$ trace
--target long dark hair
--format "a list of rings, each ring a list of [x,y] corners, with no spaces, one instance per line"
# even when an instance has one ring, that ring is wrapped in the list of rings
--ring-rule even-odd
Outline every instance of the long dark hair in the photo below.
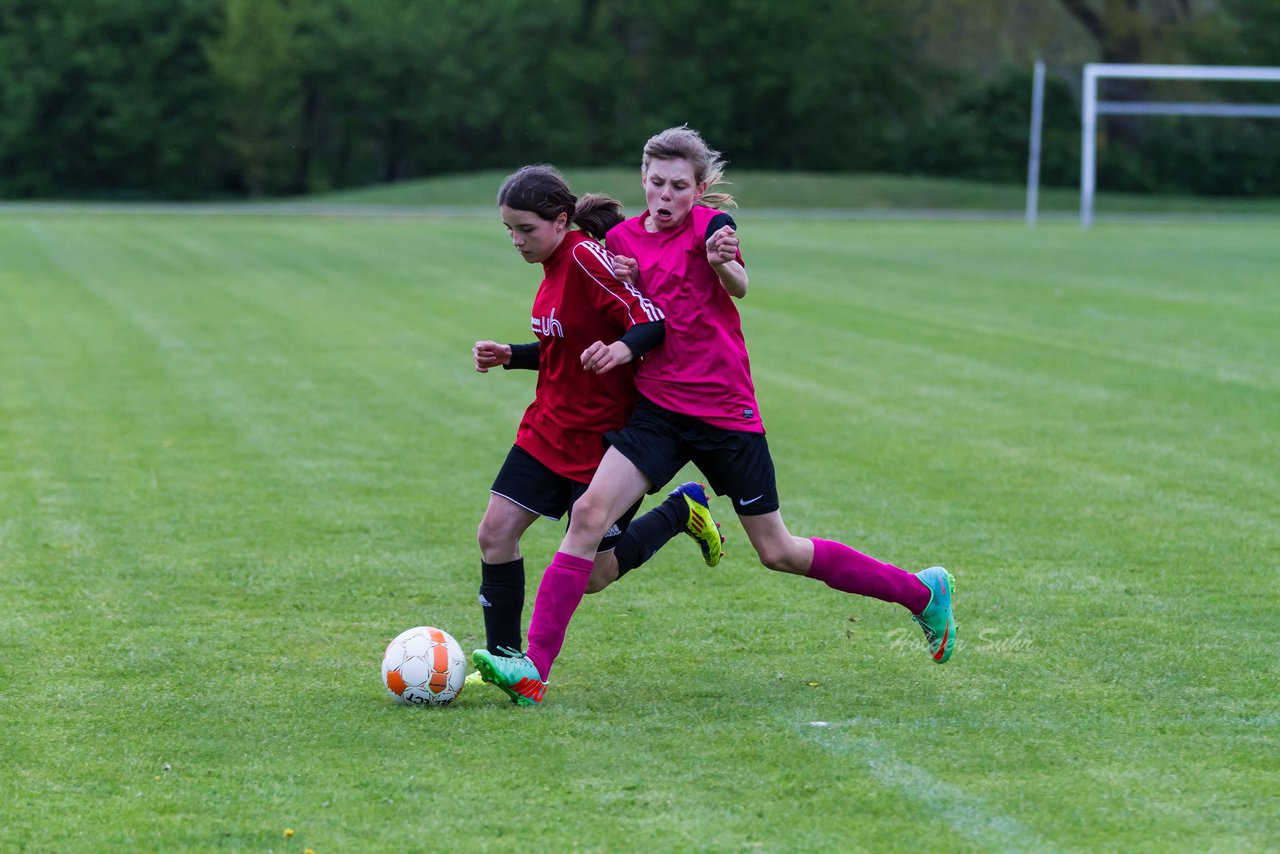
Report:
[[[552,165],[540,164],[523,167],[508,177],[501,186],[497,199],[498,205],[534,213],[546,221],[554,221],[562,212],[567,214],[570,222],[592,237],[603,240],[608,230],[623,221],[622,206],[616,199],[600,194],[586,194],[580,200],[574,196],[562,175]]]

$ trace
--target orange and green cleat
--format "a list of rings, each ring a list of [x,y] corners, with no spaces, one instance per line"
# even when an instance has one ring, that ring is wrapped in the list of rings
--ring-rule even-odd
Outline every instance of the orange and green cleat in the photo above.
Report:
[[[956,642],[956,624],[953,613],[952,600],[955,584],[953,575],[943,568],[934,566],[915,574],[931,591],[930,602],[921,613],[911,618],[921,626],[929,644],[931,656],[936,663],[946,663],[953,653]]]
[[[715,567],[721,559],[724,539],[719,530],[719,525],[712,516],[709,507],[709,502],[703,485],[695,482],[686,482],[669,493],[669,496],[683,495],[690,514],[684,531],[698,543],[707,566]]]
[[[523,706],[538,705],[544,700],[547,684],[541,677],[532,661],[521,652],[504,648],[500,650],[508,656],[493,655],[486,648],[474,651],[472,658],[482,680],[497,687],[508,695],[513,703]]]

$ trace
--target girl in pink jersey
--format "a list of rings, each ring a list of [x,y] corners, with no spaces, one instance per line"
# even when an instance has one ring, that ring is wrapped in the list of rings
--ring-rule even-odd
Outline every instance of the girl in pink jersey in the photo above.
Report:
[[[479,340],[472,350],[476,370],[485,374],[492,367],[537,369],[536,396],[525,412],[514,443],[496,479],[477,535],[482,555],[480,599],[485,619],[488,653],[501,657],[509,649],[519,653],[525,579],[519,539],[540,515],[558,520],[586,489],[605,451],[604,433],[624,427],[637,399],[634,383],[636,360],[662,342],[664,335],[663,313],[634,287],[615,278],[610,258],[597,240],[622,219],[618,201],[592,194],[577,201],[560,175],[550,166],[529,166],[508,177],[498,194],[500,213],[514,245],[528,264],[541,263],[544,275],[533,302],[531,322],[537,341],[519,346]],[[639,500],[624,508],[592,551],[604,574],[611,578],[639,564],[670,538],[691,525],[715,530],[700,486],[689,483],[630,528]],[[590,347],[597,357],[592,371],[584,370],[580,354]],[[706,552],[706,537],[696,537]]]
[[[485,679],[497,684],[540,682],[539,701],[571,618],[589,582],[596,589],[610,582],[609,567],[595,567],[591,558],[611,519],[647,492],[659,490],[688,461],[698,466],[717,493],[728,497],[762,563],[771,569],[817,579],[836,589],[904,605],[924,631],[934,662],[946,663],[955,647],[955,624],[950,603],[954,582],[947,570],[934,566],[915,575],[860,553],[838,541],[792,536],[782,519],[771,460],[751,378],[749,361],[734,300],[746,296],[749,282],[733,220],[716,209],[733,202],[726,194],[706,192],[722,178],[723,162],[695,131],[685,127],[668,129],[650,139],[643,150],[642,175],[647,211],[611,229],[605,238],[619,276],[636,283],[665,308],[667,342],[643,362],[635,378],[641,401],[625,429],[608,434],[610,445],[588,489],[578,501],[567,534],[538,588],[526,656],[506,660]],[[598,343],[582,354],[585,368],[609,370],[611,355]]]

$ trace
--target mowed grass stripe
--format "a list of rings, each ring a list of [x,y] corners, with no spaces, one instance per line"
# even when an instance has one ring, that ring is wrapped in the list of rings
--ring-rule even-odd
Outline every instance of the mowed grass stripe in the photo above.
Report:
[[[453,536],[432,529],[417,505],[388,514],[380,498],[402,482],[427,494],[447,483],[444,478],[425,479],[421,471],[403,464],[406,455],[421,459],[423,447],[392,443],[380,424],[395,418],[388,403],[371,396],[377,387],[348,375],[347,364],[363,365],[369,358],[358,345],[333,352],[320,341],[309,341],[291,298],[257,304],[219,289],[188,285],[204,273],[181,256],[167,267],[150,258],[144,247],[162,243],[135,234],[121,252],[136,252],[158,276],[147,290],[121,282],[111,283],[111,299],[159,341],[182,341],[163,356],[184,389],[202,389],[202,399],[190,405],[208,408],[235,450],[218,476],[233,479],[223,500],[212,507],[233,520],[226,538],[209,545],[235,568],[232,577],[257,579],[256,612],[271,613],[292,599],[293,582],[326,580],[353,591],[368,581],[369,564],[391,564],[391,575],[373,578],[377,590],[422,583],[423,566],[457,564],[423,548]],[[367,544],[354,558],[332,555],[331,542],[354,535]],[[247,288],[281,289],[277,281],[248,275],[239,263],[232,279]],[[274,555],[271,541],[283,534],[292,534],[294,554]],[[359,340],[365,334],[357,323],[350,333],[335,332],[342,340]],[[447,597],[448,577],[431,579],[442,597]],[[326,387],[353,390],[349,397],[326,394]],[[223,252],[235,258],[242,233]],[[346,305],[329,313],[335,318],[348,316]],[[269,580],[281,571],[288,573],[277,583]],[[401,429],[401,441],[417,434]],[[226,506],[225,498],[234,498],[241,506]]]
[[[60,259],[32,251],[33,228],[7,254],[25,269],[20,281],[6,281],[4,330],[20,356],[5,386],[25,411],[7,462],[3,506],[25,533],[25,548],[5,554],[5,585],[16,620],[5,625],[5,660],[14,664],[14,679],[5,688],[13,702],[4,721],[17,763],[5,799],[13,813],[6,823],[48,843],[48,827],[36,803],[124,795],[122,777],[141,768],[142,758],[115,749],[131,740],[139,701],[165,704],[175,656],[164,589],[142,579],[140,551],[159,541],[152,523],[158,511],[145,459],[155,448],[150,426],[165,415],[153,411],[140,391],[151,353],[126,324],[100,311],[100,304],[61,268]],[[60,774],[71,755],[84,776]]]
[[[962,237],[943,235],[944,246],[912,240],[912,234],[928,234],[928,226],[902,225],[898,234],[886,240],[883,224],[819,225],[828,239],[796,238],[794,223],[760,237],[774,254],[765,270],[771,286],[793,299],[847,306],[860,312],[879,307],[925,325],[920,334],[926,336],[934,325],[971,328],[977,336],[1004,329],[1050,346],[1081,346],[1117,359],[1144,359],[1144,365],[1161,366],[1176,358],[1184,369],[1203,369],[1202,362],[1223,359],[1223,369],[1253,371],[1257,380],[1275,389],[1275,375],[1264,371],[1263,355],[1274,352],[1274,343],[1264,333],[1280,315],[1280,297],[1271,283],[1268,227],[1208,229],[1210,234],[1222,233],[1231,243],[1229,264],[1197,248],[1202,233],[1188,226],[1170,226],[1150,239],[1162,249],[1138,270],[1128,256],[1133,242],[1123,231],[1103,229],[1086,237],[1072,226],[1048,226],[1029,233],[1007,225],[952,226]],[[1231,342],[1207,340],[1202,332],[1220,325],[1237,326],[1242,334]],[[1003,242],[1018,244],[1018,252],[991,252],[991,246]],[[871,281],[861,281],[862,269],[875,270]],[[855,237],[833,238],[840,226]],[[826,250],[806,264],[818,246]],[[1245,241],[1235,231],[1242,230],[1252,239]]]
[[[1064,352],[1076,377],[1054,377],[1046,358],[1032,364],[1019,360],[1019,349],[1009,344],[999,348],[989,338],[981,344],[985,352],[962,357],[937,355],[937,344],[901,344],[856,333],[831,333],[848,352],[865,345],[878,349],[890,362],[918,361],[933,368],[929,381],[901,391],[912,400],[929,401],[914,411],[894,413],[893,424],[936,435],[944,434],[1036,470],[1056,469],[1064,481],[1101,481],[1109,485],[1149,491],[1149,480],[1132,478],[1135,473],[1165,481],[1159,498],[1191,506],[1215,497],[1185,490],[1187,484],[1217,492],[1218,521],[1226,525],[1256,526],[1268,518],[1275,501],[1275,481],[1260,464],[1257,436],[1279,413],[1273,409],[1248,411],[1213,433],[1214,456],[1185,455],[1186,443],[1204,439],[1200,423],[1187,417],[1194,412],[1232,407],[1244,398],[1237,389],[1169,369],[1142,373],[1127,371],[1132,390],[1088,380],[1089,367],[1076,352]],[[889,368],[879,361],[843,372],[840,381],[855,387],[875,385]],[[826,380],[800,381],[823,406],[845,396]],[[1102,433],[1109,443],[1122,443],[1129,452],[1119,464],[1109,457],[1111,445],[1099,442]],[[1037,418],[1033,423],[1019,419],[1029,399],[1037,402]],[[1169,474],[1172,458],[1179,458],[1177,468],[1194,468],[1192,478]],[[1253,505],[1251,512],[1241,512],[1240,486],[1254,487],[1244,500]],[[1039,450],[1046,440],[1057,443],[1059,454],[1047,458]],[[1092,371],[1118,373],[1109,361],[1099,359]],[[781,372],[763,372],[763,378],[781,382]],[[1169,393],[1184,398],[1170,404]],[[865,409],[880,402],[867,399]],[[1264,459],[1273,451],[1260,449]],[[894,405],[888,400],[877,411]]]
[[[1258,467],[1258,432],[1272,422],[1265,412],[1245,414],[1215,431],[1215,456],[1181,454],[1187,443],[1203,437],[1200,421],[1180,416],[1232,405],[1242,394],[1232,386],[1169,368],[1153,371],[1114,366],[1114,354],[1080,353],[1062,336],[1051,336],[1048,348],[1037,347],[1037,338],[1005,325],[999,334],[975,333],[935,317],[932,327],[917,320],[918,308],[905,319],[886,313],[827,312],[800,315],[789,298],[771,325],[784,341],[802,340],[807,331],[818,327],[833,360],[849,352],[859,356],[834,377],[823,370],[815,380],[798,380],[817,405],[801,409],[806,426],[823,417],[823,409],[843,403],[863,439],[868,431],[909,426],[924,440],[935,442],[940,434],[964,440],[974,452],[980,446],[997,455],[995,472],[1003,472],[998,456],[1010,457],[1023,473],[1057,474],[1064,487],[1077,492],[1082,479],[1118,489],[1117,498],[1129,503],[1149,498],[1124,489],[1150,492],[1147,477],[1165,477],[1172,456],[1184,457],[1181,465],[1202,468],[1194,477],[1171,476],[1156,499],[1194,506],[1205,499],[1184,490],[1184,482],[1222,492],[1218,522],[1251,527],[1268,516],[1276,481]],[[928,376],[928,381],[908,389],[883,379],[900,374]],[[1130,452],[1118,461],[1107,456],[1118,441]],[[757,372],[781,385],[786,370]],[[1034,401],[1035,418],[1021,417],[1029,401]],[[1240,500],[1253,502],[1253,513],[1240,513]],[[899,447],[910,447],[910,435],[893,439]],[[1046,441],[1054,442],[1056,454],[1041,453]],[[1241,497],[1241,482],[1256,488]],[[1128,345],[1141,348],[1144,342],[1135,336]],[[876,425],[891,410],[889,425]],[[786,345],[776,355],[786,357]],[[876,406],[874,418],[865,412]],[[829,453],[823,446],[816,457]]]
[[[440,834],[497,851],[534,825],[547,848],[625,848],[632,839],[677,850],[902,848],[933,836],[973,847],[1263,847],[1274,826],[1270,658],[1277,551],[1265,504],[1278,490],[1270,460],[1274,391],[1260,358],[1274,354],[1262,277],[1276,260],[1270,244],[1235,233],[1193,247],[1178,227],[1114,233],[979,225],[823,224],[812,247],[808,225],[752,223],[752,295],[741,305],[788,519],[796,533],[835,536],[907,567],[943,560],[959,574],[963,649],[946,669],[930,665],[902,611],[761,570],[733,519],[725,566],[707,572],[683,537],[615,588],[585,601],[556,672],[551,704],[528,715],[475,692],[441,715],[394,708],[376,683],[379,645],[400,628],[427,619],[476,640],[474,524],[531,389],[529,376],[471,373],[468,349],[477,337],[523,341],[537,271],[514,258],[496,220],[377,221],[41,217],[42,252],[0,219],[0,241],[26,275],[57,282],[48,299],[0,275],[4,364],[39,354],[20,381],[0,380],[29,417],[0,426],[43,471],[91,473],[103,487],[61,477],[21,486],[36,501],[61,481],[84,517],[112,497],[124,522],[96,535],[75,576],[57,581],[63,557],[35,548],[3,566],[24,580],[16,615],[0,616],[20,677],[0,690],[20,702],[4,733],[27,747],[6,755],[4,848],[95,842],[104,849],[277,847],[285,825],[307,846],[372,850],[422,846]],[[531,588],[563,528],[539,523],[526,540]],[[457,803],[507,803],[507,825],[480,835]],[[90,445],[66,444],[40,425],[61,424],[77,399]],[[1193,261],[1221,279],[1206,306],[1195,303]],[[115,609],[75,606],[85,586]],[[1173,360],[1196,315],[1204,335]],[[818,739],[808,722],[855,720]],[[1113,299],[1106,265],[1128,267]],[[55,685],[58,715],[51,719],[46,682]],[[65,326],[71,346],[46,340]]]
[[[922,301],[902,312],[907,319],[886,330],[885,317],[896,319],[892,312],[881,312],[846,339],[831,346],[833,352],[857,352],[860,359],[871,353],[870,365],[852,368],[872,386],[893,391],[884,408],[892,410],[894,436],[900,448],[917,441],[926,446],[929,432],[942,440],[965,437],[962,461],[942,460],[940,471],[956,470],[976,451],[981,457],[965,471],[972,494],[937,493],[935,506],[921,507],[925,525],[949,525],[951,531],[1002,531],[1015,538],[1030,525],[1042,528],[1066,524],[1060,539],[1070,531],[1072,547],[1084,559],[1078,571],[1106,573],[1108,581],[1093,592],[1119,594],[1132,579],[1112,579],[1109,567],[1144,565],[1162,581],[1173,575],[1179,576],[1171,593],[1144,591],[1145,606],[1152,614],[1170,613],[1189,590],[1185,583],[1219,585],[1223,567],[1211,556],[1220,546],[1209,545],[1201,562],[1188,557],[1185,536],[1186,515],[1213,512],[1214,521],[1242,534],[1267,536],[1249,549],[1258,557],[1274,553],[1274,538],[1260,528],[1265,519],[1267,494],[1275,489],[1274,475],[1260,472],[1252,479],[1265,488],[1254,512],[1240,512],[1241,488],[1235,479],[1220,482],[1222,459],[1188,454],[1185,439],[1194,439],[1203,422],[1192,422],[1187,438],[1180,435],[1181,420],[1168,417],[1188,381],[1201,397],[1236,399],[1241,392],[1205,378],[1165,368],[1166,380],[1152,388],[1148,376],[1105,369],[1118,350],[1099,354],[1092,365],[1079,366],[1080,352],[1068,340],[1054,348],[1075,378],[1066,386],[1052,373],[1063,368],[1048,358],[1026,362],[1027,347],[1020,351],[1022,361],[994,360],[987,329],[973,338],[984,351],[975,357],[955,355],[980,348],[967,343],[969,328],[957,335],[952,315],[935,314],[920,321],[930,302]],[[1003,556],[1032,562],[1025,575],[1029,587],[1052,566],[1055,576],[1071,577],[1071,552],[1053,554],[1052,543],[1029,544],[1038,552],[1021,556],[1003,547]],[[1150,413],[1149,425],[1160,439],[1128,439],[1124,456],[1114,457],[1114,438],[1098,427],[1116,419],[1131,425],[1133,409]],[[1247,416],[1244,424],[1235,424],[1240,455],[1234,466],[1238,471],[1257,459],[1259,430],[1268,429],[1264,418],[1251,425]],[[784,342],[806,341],[806,327],[828,333],[843,318],[825,305],[822,317],[796,319],[795,328],[777,328]],[[1239,626],[1239,598],[1210,596],[1217,604],[1208,610],[1217,625]],[[1061,600],[1052,596],[1052,578],[1044,608],[1022,614],[1029,621],[1061,615],[1076,595]],[[927,385],[904,387],[892,381],[899,373],[932,377]],[[1059,495],[1041,508],[1026,506],[1027,490]],[[802,410],[805,426],[821,431],[820,405]],[[907,416],[893,406],[901,398],[920,403],[920,414]],[[1176,622],[1162,620],[1171,630],[1165,635],[1171,648],[1178,648],[1181,633]],[[900,456],[903,471],[928,463],[928,458]],[[1117,612],[1129,613],[1137,603],[1107,596]],[[1184,406],[1186,416],[1215,411],[1196,401]],[[1008,337],[1033,342],[1038,337],[1007,326]],[[1139,633],[1140,643],[1151,645],[1156,660],[1161,636],[1146,637]],[[1159,476],[1181,449],[1183,460],[1164,479]],[[991,490],[1012,471],[1015,489]],[[830,376],[804,385],[806,393],[831,383]],[[948,512],[947,506],[959,503],[974,510],[970,515]],[[1259,627],[1266,611],[1260,607],[1246,607]],[[1209,504],[1201,496],[1207,487],[1219,492]],[[1071,615],[1085,618],[1079,633],[1088,636],[1089,614]],[[1255,283],[1267,264],[1257,263],[1251,272]],[[860,437],[867,430],[866,417],[855,421]],[[1168,519],[1172,526],[1152,527],[1152,519]],[[800,277],[794,291],[816,283]],[[1035,401],[1032,418],[1026,417],[1027,401]],[[1130,346],[1142,346],[1141,335],[1129,338]],[[1188,476],[1182,470],[1190,464],[1201,469]],[[1128,390],[1129,383],[1146,398],[1146,403]],[[1001,461],[1001,453],[1017,453],[1017,459]],[[1267,254],[1254,248],[1255,260],[1264,261]],[[1125,539],[1140,541],[1138,548],[1125,547]],[[843,395],[832,391],[822,405]],[[1025,518],[1039,508],[1044,518]],[[911,490],[910,479],[895,494]],[[786,316],[794,302],[775,313]],[[1241,363],[1261,373],[1264,366]],[[999,399],[982,392],[999,389]],[[994,428],[1000,438],[983,438]],[[869,289],[857,289],[854,303]],[[1151,534],[1161,535],[1152,550]],[[904,354],[914,363],[904,369]],[[1165,481],[1153,491],[1152,480]],[[1116,524],[1126,516],[1133,524]],[[995,513],[995,524],[983,525]],[[905,254],[911,247],[894,245]],[[869,302],[883,296],[871,292]]]
[[[191,343],[170,357],[188,376],[186,382],[196,388],[212,380],[219,391],[211,398],[263,450],[261,455],[299,466],[330,466],[330,473],[376,481],[376,462],[395,463],[398,450],[421,456],[422,446],[403,447],[403,431],[393,443],[384,425],[408,417],[422,420],[424,432],[444,429],[448,413],[459,409],[454,402],[403,394],[428,373],[437,350],[431,350],[430,337],[415,330],[416,316],[404,317],[404,290],[397,294],[400,310],[369,311],[383,289],[372,285],[335,295],[334,281],[359,276],[358,266],[338,264],[339,272],[321,262],[297,263],[290,257],[310,258],[307,252],[280,252],[279,245],[292,246],[276,238],[276,259],[253,246],[252,232],[241,232],[219,253],[234,272],[211,285],[200,281],[205,269],[181,254],[151,264],[175,285],[150,293],[136,289],[117,289],[117,296],[157,338],[178,338]],[[139,233],[127,250],[148,258],[148,247],[166,246],[165,240]],[[318,384],[332,388],[355,387],[360,395],[337,406]],[[469,346],[454,354],[456,364],[468,358]],[[351,465],[357,457],[364,457],[364,467]],[[364,367],[374,361],[377,370]]]
[[[66,512],[78,515],[85,524],[119,520],[108,496],[126,497],[150,487],[129,442],[130,430],[145,430],[147,420],[156,415],[139,394],[139,384],[134,382],[133,365],[148,363],[125,326],[101,316],[93,298],[54,260],[34,279],[25,277],[7,290],[5,320],[13,371],[6,371],[8,389],[20,402],[9,413],[27,419],[14,432],[9,472],[18,481],[30,479],[39,483],[27,490],[36,508],[46,504],[49,513],[59,513],[61,503],[48,495],[50,486],[67,497]],[[110,481],[103,478],[100,468],[105,460],[117,466]],[[92,501],[95,517],[77,513],[77,505]],[[17,515],[24,522],[42,517]]]
[[[342,582],[325,575],[323,563],[319,566],[272,553],[270,528],[315,557],[323,547],[313,544],[314,526],[308,526],[305,538],[288,538],[287,513],[309,486],[295,479],[282,483],[271,475],[275,466],[289,474],[288,446],[294,437],[274,446],[254,434],[257,412],[245,420],[244,407],[226,406],[238,403],[238,384],[262,381],[231,371],[232,380],[210,377],[206,363],[217,363],[216,354],[224,350],[219,346],[202,346],[201,336],[167,322],[162,311],[155,310],[157,297],[163,306],[167,283],[147,282],[151,286],[140,293],[136,282],[110,273],[115,246],[98,246],[75,237],[55,247],[85,260],[76,278],[106,300],[85,299],[79,294],[71,301],[87,306],[93,322],[71,334],[72,341],[120,340],[136,330],[121,331],[110,315],[122,313],[167,352],[142,355],[137,364],[165,367],[179,375],[178,387],[154,388],[157,410],[164,412],[190,388],[204,391],[199,400],[183,400],[177,410],[208,408],[212,398],[214,415],[229,413],[229,420],[214,418],[210,433],[218,444],[204,449],[206,461],[227,466],[217,474],[252,473],[253,483],[239,484],[218,495],[200,496],[186,509],[195,508],[177,538],[156,540],[159,548],[181,552],[195,548],[209,550],[195,560],[181,561],[172,573],[158,567],[149,573],[143,571],[136,587],[145,587],[144,596],[154,598],[161,609],[189,610],[183,604],[195,604],[195,599],[184,594],[183,581],[193,579],[213,596],[195,605],[204,618],[185,625],[177,638],[172,623],[163,627],[167,637],[126,631],[116,635],[121,649],[145,650],[165,668],[157,682],[121,698],[100,688],[119,673],[97,673],[77,680],[70,672],[76,663],[70,660],[51,672],[45,671],[45,678],[76,692],[89,692],[99,707],[92,717],[127,723],[138,710],[136,703],[158,704],[173,711],[172,719],[179,729],[169,734],[172,740],[182,744],[181,730],[201,718],[199,699],[220,672],[240,670],[239,681],[258,667],[271,669],[271,650],[278,647],[277,655],[297,655],[296,644],[308,634],[305,627],[299,632],[297,622],[306,609],[290,606],[289,596],[274,595],[290,589],[311,594],[302,584]],[[80,738],[68,739],[86,761],[93,761],[95,786],[99,791],[119,793],[120,776],[138,770],[137,762],[154,761],[155,753],[121,765],[116,747],[118,728],[111,726],[112,737],[85,744]],[[219,309],[196,300],[172,308],[181,317],[183,309],[206,323]],[[281,703],[306,692],[304,686],[290,692],[277,676],[271,680]],[[132,424],[116,424],[102,432],[119,440],[136,435]],[[130,588],[130,584],[108,567],[101,567],[110,574],[101,580],[107,589]],[[243,441],[231,441],[232,450],[223,446],[227,437],[236,435],[236,425],[251,428],[240,432],[253,440],[245,454]],[[321,670],[314,662],[295,671],[310,687]],[[246,641],[259,651],[259,660],[245,668],[240,645]],[[265,635],[254,629],[255,615],[269,613],[274,624]],[[228,515],[228,526],[240,529],[228,538],[218,537],[218,518]],[[193,665],[200,668],[203,680],[184,679],[185,670]],[[157,753],[192,755],[190,745]],[[78,447],[84,461],[99,460],[82,445]],[[419,574],[423,564],[420,553],[414,553],[413,570]],[[210,605],[228,607],[232,613],[224,614],[209,610]],[[184,665],[181,648],[198,656]],[[211,589],[208,584],[216,577],[228,582]],[[362,650],[371,642],[367,635],[359,639]],[[136,375],[128,378],[145,387],[144,378]],[[131,713],[121,715],[120,700]],[[145,608],[133,608],[135,620]],[[356,685],[366,684],[361,680],[343,680]],[[373,637],[387,630],[382,623]],[[62,633],[59,639],[66,644],[70,639]],[[60,322],[56,314],[50,317],[54,325]],[[141,674],[134,673],[135,686]],[[119,242],[128,245],[127,235]],[[300,520],[309,514],[299,511]],[[371,607],[363,612],[377,614]]]

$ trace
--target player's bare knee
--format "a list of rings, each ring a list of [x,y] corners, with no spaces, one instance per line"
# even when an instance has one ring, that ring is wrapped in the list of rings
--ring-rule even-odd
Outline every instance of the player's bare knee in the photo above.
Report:
[[[786,571],[785,566],[784,553],[779,550],[769,549],[758,551],[758,556],[760,561],[766,568],[777,571]]]
[[[597,593],[605,589],[617,578],[616,571],[610,576],[608,572],[593,573],[590,578],[586,590],[587,595]]]
[[[503,526],[493,523],[487,517],[481,521],[477,531],[477,541],[482,555],[489,555],[493,553],[509,551],[514,545],[515,539],[512,532]]]
[[[800,567],[793,549],[788,548],[786,543],[767,543],[756,550],[760,561],[766,568],[776,571],[795,574],[803,574],[807,571],[807,567]]]
[[[573,506],[570,527],[571,532],[577,534],[590,534],[597,540],[601,540],[614,520],[609,518],[608,508],[605,503],[595,499],[588,493],[580,498]]]
[[[477,540],[480,551],[484,553],[495,545],[495,533],[486,519],[481,521],[477,529]]]

